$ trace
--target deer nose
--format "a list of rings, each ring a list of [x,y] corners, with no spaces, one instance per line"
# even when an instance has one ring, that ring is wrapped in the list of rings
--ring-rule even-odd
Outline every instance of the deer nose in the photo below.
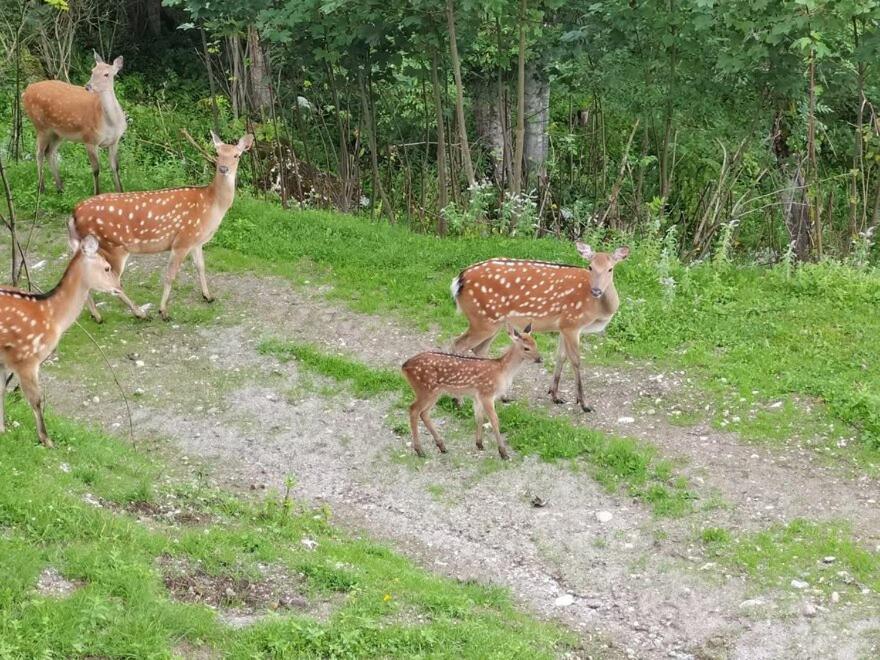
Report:
[[[543,363],[543,360],[541,356],[537,356],[535,360],[535,362],[539,364]]]
[[[603,293],[602,289],[595,287],[594,286],[591,290],[592,295],[596,298],[602,297]]]
[[[218,166],[218,169],[221,174],[227,174],[229,170],[228,166],[223,165],[219,165],[221,166]]]
[[[91,83],[87,83],[85,86],[85,90],[87,91],[91,91],[92,90],[92,86]]]

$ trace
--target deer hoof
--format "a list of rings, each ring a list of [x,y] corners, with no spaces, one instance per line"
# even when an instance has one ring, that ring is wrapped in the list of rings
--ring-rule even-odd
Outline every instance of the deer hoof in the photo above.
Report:
[[[594,412],[594,408],[585,404],[582,402],[580,402],[581,410],[582,408],[583,412],[588,413]]]
[[[510,403],[514,400],[513,397],[509,396],[501,396],[499,400],[503,403]]]
[[[447,448],[444,446],[446,445],[438,445],[438,450],[439,448],[440,453],[445,454],[447,453]]]
[[[506,461],[510,460],[510,456],[508,452],[505,450],[499,450],[499,452],[501,459]]]
[[[50,449],[54,448],[54,445],[51,439],[47,436],[40,439],[40,440],[44,447]]]
[[[551,395],[551,400],[552,398],[553,403],[559,405],[564,404],[567,402],[565,400],[555,395]]]
[[[160,310],[160,315],[163,321],[167,322],[171,320],[171,316],[166,312],[168,311]]]
[[[203,298],[205,302],[209,303],[213,303],[215,300],[214,296],[208,295],[204,295],[203,293]]]

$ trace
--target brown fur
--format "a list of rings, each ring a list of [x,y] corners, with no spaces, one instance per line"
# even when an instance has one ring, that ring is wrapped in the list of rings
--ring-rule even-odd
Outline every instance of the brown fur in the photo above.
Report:
[[[595,253],[586,245],[578,242],[578,249],[590,264],[589,268],[535,261],[508,259],[495,259],[476,264],[466,269],[453,281],[452,290],[457,305],[468,321],[469,329],[454,342],[455,352],[473,350],[478,356],[487,354],[492,341],[506,322],[530,322],[534,330],[560,333],[556,363],[550,394],[555,402],[559,403],[558,386],[565,359],[571,360],[575,374],[578,402],[586,412],[592,409],[584,403],[580,366],[579,342],[581,332],[601,332],[619,308],[619,299],[613,281],[613,266],[628,256],[629,248],[623,247],[612,253]]]
[[[119,290],[119,281],[109,264],[98,252],[98,241],[90,236],[84,239],[82,247],[76,251],[57,287],[47,294],[26,293],[14,288],[0,288],[0,432],[5,431],[4,408],[7,372],[11,371],[18,376],[22,389],[34,412],[39,439],[47,448],[52,446],[43,418],[41,393],[39,383],[39,369],[41,364],[55,349],[61,337],[80,313],[91,288],[116,294]]]
[[[410,408],[410,419],[414,450],[421,456],[425,455],[419,439],[418,420],[422,420],[434,439],[441,452],[446,453],[445,444],[427,414],[442,394],[473,397],[476,422],[476,446],[483,450],[482,434],[483,412],[488,415],[498,443],[499,452],[502,458],[509,459],[509,450],[500,432],[494,401],[508,388],[512,379],[523,363],[528,360],[535,362],[541,361],[535,342],[529,333],[532,328],[528,327],[522,334],[510,329],[511,347],[498,359],[478,358],[433,351],[420,353],[406,361],[402,367],[403,373],[417,396]]]

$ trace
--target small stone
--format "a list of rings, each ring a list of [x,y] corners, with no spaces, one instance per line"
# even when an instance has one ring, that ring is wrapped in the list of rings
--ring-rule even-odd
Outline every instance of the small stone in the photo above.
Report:
[[[811,601],[806,600],[802,603],[801,608],[801,613],[806,617],[814,617],[817,612],[816,608]]]
[[[100,399],[98,396],[94,396],[93,395],[92,400],[95,404],[100,403]]]
[[[613,513],[606,511],[598,511],[595,515],[596,519],[601,523],[607,523],[613,519]]]
[[[799,589],[805,589],[810,585],[806,582],[798,579],[793,579],[790,584],[792,588]]]
[[[635,422],[635,418],[627,416],[622,416],[624,417],[619,417],[617,421],[621,424],[631,424]]]
[[[835,591],[831,593],[831,602],[834,603],[839,603],[840,599],[840,596],[838,592]]]
[[[318,546],[318,542],[310,538],[306,537],[301,540],[301,544],[309,550],[312,550]]]
[[[554,602],[555,606],[560,607],[566,607],[572,605],[574,602],[574,596],[570,594],[564,594],[564,595],[557,597]]]
[[[764,600],[759,598],[745,600],[738,605],[742,609],[749,609],[762,606],[765,604]]]
[[[143,367],[145,366],[145,362],[142,360],[136,360],[135,363],[136,367]]]
[[[236,595],[236,593],[232,587],[227,587],[225,591],[225,595],[230,598],[234,598]]]
[[[822,561],[826,564],[830,564],[835,562],[837,557],[833,556],[825,556]]]

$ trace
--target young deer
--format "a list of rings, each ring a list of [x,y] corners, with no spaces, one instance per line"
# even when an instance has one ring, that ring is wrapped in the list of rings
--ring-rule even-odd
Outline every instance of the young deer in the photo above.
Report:
[[[476,447],[483,450],[482,434],[483,414],[488,414],[497,441],[499,453],[503,459],[509,459],[509,450],[500,433],[494,402],[499,395],[508,389],[516,373],[526,360],[538,363],[542,361],[531,333],[531,323],[521,333],[508,326],[508,331],[512,344],[501,357],[494,359],[466,356],[432,351],[420,353],[406,361],[401,370],[417,396],[409,408],[414,450],[420,456],[426,456],[419,439],[418,422],[421,418],[441,452],[446,453],[445,445],[427,413],[443,393],[455,396],[469,395],[473,397],[476,426]]]
[[[505,322],[527,321],[532,323],[534,330],[560,333],[552,382],[549,393],[556,404],[565,403],[558,395],[559,382],[566,359],[571,360],[576,382],[577,401],[585,412],[593,411],[584,401],[580,367],[579,341],[582,332],[597,333],[603,331],[620,306],[613,279],[613,267],[629,255],[629,247],[623,246],[610,253],[595,253],[589,245],[577,242],[577,250],[589,264],[588,268],[529,260],[495,259],[472,265],[460,273],[451,283],[451,292],[458,308],[467,318],[470,328],[454,342],[453,350],[459,352],[471,349],[478,355],[485,355],[499,330]]]
[[[99,244],[95,237],[88,236],[83,239],[81,248],[75,252],[59,284],[46,294],[30,293],[10,288],[0,288],[0,433],[5,431],[4,405],[8,371],[12,371],[18,376],[22,390],[34,412],[39,440],[47,447],[53,447],[44,424],[39,376],[40,365],[54,350],[63,334],[77,318],[91,289],[116,294],[121,290],[119,280],[109,264],[98,252]]]
[[[209,302],[214,301],[208,290],[202,246],[211,239],[234,200],[237,170],[240,156],[253,145],[253,136],[246,134],[235,145],[225,144],[212,132],[213,143],[217,151],[216,172],[210,185],[128,193],[108,193],[87,199],[77,205],[68,226],[70,246],[75,250],[81,236],[93,234],[100,240],[102,252],[111,264],[115,272],[121,279],[129,254],[151,254],[171,251],[170,258],[164,278],[164,287],[159,310],[163,318],[168,319],[167,306],[173,282],[184,259],[192,252],[204,299]],[[144,319],[147,314],[122,293],[121,298],[136,316]],[[90,297],[89,306],[93,317],[100,323],[101,317]]]
[[[115,76],[122,67],[123,57],[117,57],[112,64],[106,64],[96,52],[96,63],[89,82],[84,88],[51,79],[28,85],[22,96],[23,107],[35,127],[37,134],[36,158],[40,193],[44,191],[44,162],[47,156],[58,192],[62,191],[63,185],[58,168],[58,149],[62,140],[84,143],[87,150],[94,178],[94,194],[100,193],[98,147],[106,147],[117,191],[122,191],[117,153],[118,144],[127,127],[124,113],[116,98],[113,86]]]

